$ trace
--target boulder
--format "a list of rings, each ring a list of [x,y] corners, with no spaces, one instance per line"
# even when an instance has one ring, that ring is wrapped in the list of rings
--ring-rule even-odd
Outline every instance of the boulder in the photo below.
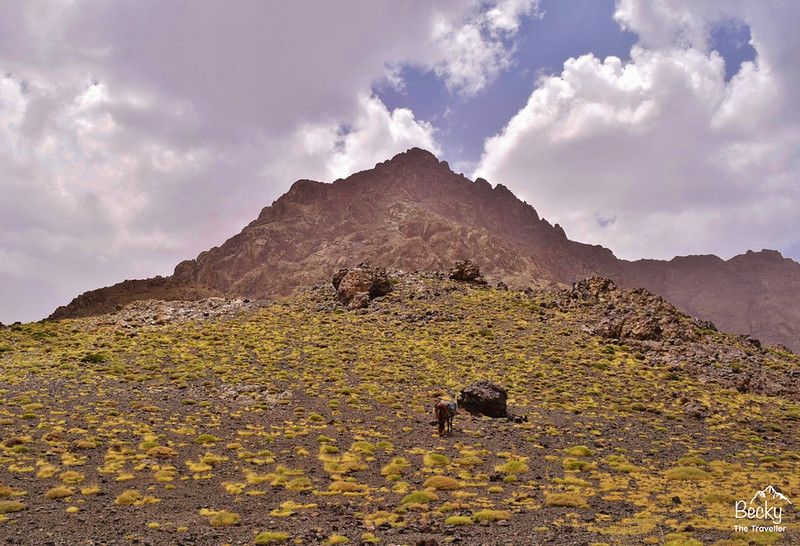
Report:
[[[470,260],[458,260],[449,271],[449,278],[453,280],[483,285],[488,284],[482,275],[478,266]]]
[[[479,380],[462,389],[457,399],[458,405],[466,411],[473,414],[479,414],[491,417],[508,417],[507,404],[508,393],[502,386],[494,382],[486,380]]]
[[[591,303],[596,303],[607,300],[609,296],[617,290],[616,284],[611,279],[597,276],[595,276],[573,283],[572,289],[568,293],[569,298]]]
[[[384,268],[372,267],[368,264],[362,263],[355,267],[342,269],[333,276],[332,283],[337,292],[337,299],[349,309],[366,308],[372,299],[387,294],[393,288]]]

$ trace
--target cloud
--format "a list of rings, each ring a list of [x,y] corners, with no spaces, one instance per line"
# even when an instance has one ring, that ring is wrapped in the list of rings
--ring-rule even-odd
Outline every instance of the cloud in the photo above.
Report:
[[[439,153],[439,146],[435,138],[435,129],[431,124],[414,118],[413,112],[404,108],[397,108],[390,112],[378,97],[365,95],[359,96],[359,110],[349,123],[334,119],[326,122],[302,125],[281,143],[274,143],[275,152],[265,164],[261,174],[266,179],[296,180],[302,177],[328,182],[348,176],[352,173],[371,168],[376,164],[412,147],[420,147]]]
[[[428,63],[451,91],[467,96],[476,95],[497,77],[499,73],[511,67],[513,63],[513,49],[506,42],[519,28],[521,18],[534,12],[538,7],[538,0],[506,0],[497,2],[488,9],[475,14],[464,21],[454,21],[442,18],[437,19],[433,33],[433,39],[439,58]]]
[[[398,108],[390,112],[378,98],[362,95],[359,100],[359,113],[347,131],[343,131],[340,124],[335,132],[333,125],[300,128],[299,133],[307,144],[308,138],[322,131],[327,138],[322,144],[321,148],[326,157],[325,168],[325,180],[331,180],[345,177],[352,173],[372,167],[377,163],[415,146],[439,153],[440,149],[435,137],[435,128],[427,122],[416,120],[412,111],[404,108]],[[313,147],[305,147],[320,150],[320,142],[315,142]],[[336,150],[330,155],[330,149]]]
[[[39,0],[0,4],[0,142],[0,256],[8,260],[0,270],[0,321],[39,319],[79,293],[125,279],[171,273],[173,266],[237,232],[300,177],[330,180],[367,168],[413,145],[439,151],[435,128],[402,107],[391,111],[370,93],[373,83],[387,76],[402,88],[400,67],[411,65],[438,72],[457,92],[477,92],[511,64],[509,54],[521,18],[535,9],[534,0],[449,0],[433,3],[420,0],[399,4],[361,0],[274,3],[244,0],[232,7],[228,2],[106,2],[102,0]],[[465,63],[465,56],[484,50],[486,56],[472,70]],[[459,48],[449,49],[445,34],[464,37]]]
[[[787,249],[797,244],[800,220],[790,203],[798,203],[800,135],[797,106],[788,98],[798,95],[795,61],[784,49],[795,48],[797,39],[781,40],[796,10],[782,3],[786,13],[768,13],[754,2],[653,2],[619,1],[615,18],[642,38],[626,64],[613,56],[602,60],[590,54],[565,62],[561,73],[540,78],[529,100],[498,135],[488,139],[476,174],[507,185],[534,205],[543,216],[564,226],[571,238],[606,245],[624,258],[658,257],[711,252],[729,256],[751,248],[775,247]],[[708,30],[714,23],[733,17],[750,26],[757,60],[743,64],[738,73],[726,84],[723,57],[706,47]]]

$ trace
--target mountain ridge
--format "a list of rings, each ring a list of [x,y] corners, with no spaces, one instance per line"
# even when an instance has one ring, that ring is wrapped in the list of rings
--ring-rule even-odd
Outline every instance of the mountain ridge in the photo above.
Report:
[[[492,185],[481,177],[472,182],[427,151],[415,147],[369,169],[328,184],[301,178],[284,194],[262,210],[256,219],[224,243],[178,264],[170,277],[132,281],[85,293],[57,310],[48,318],[55,319],[105,313],[136,299],[195,299],[212,296],[271,298],[327,280],[337,269],[365,261],[383,266],[411,270],[444,271],[458,259],[469,258],[479,264],[487,279],[514,287],[559,287],[596,274],[612,278],[622,287],[643,287],[662,296],[695,317],[715,322],[723,330],[749,334],[771,344],[779,343],[800,351],[800,265],[771,250],[741,254],[727,261],[713,255],[676,257],[671,260],[619,260],[609,248],[569,240],[559,224],[552,225],[502,184]]]

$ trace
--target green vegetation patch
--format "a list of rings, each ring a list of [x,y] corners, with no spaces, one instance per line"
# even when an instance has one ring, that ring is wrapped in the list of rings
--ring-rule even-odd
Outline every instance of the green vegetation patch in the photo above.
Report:
[[[685,466],[683,467],[679,467],[668,470],[665,474],[665,478],[671,480],[698,481],[713,480],[713,476],[709,473],[699,468],[692,466]]]
[[[21,502],[17,501],[0,501],[0,514],[12,513],[21,511],[25,509],[25,504]]]
[[[254,540],[254,544],[259,545],[267,545],[275,543],[280,543],[284,542],[288,540],[290,535],[288,533],[272,531],[266,531],[258,534]]]
[[[439,491],[454,491],[462,488],[461,482],[452,478],[445,476],[432,476],[426,480],[423,484],[424,487],[433,489]]]
[[[426,504],[430,502],[438,500],[438,496],[430,492],[424,491],[417,491],[407,495],[401,500],[401,504],[407,504],[411,503]]]

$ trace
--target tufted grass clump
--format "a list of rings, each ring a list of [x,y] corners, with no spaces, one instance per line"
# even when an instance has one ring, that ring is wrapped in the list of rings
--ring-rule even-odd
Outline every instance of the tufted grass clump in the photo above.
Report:
[[[592,462],[576,459],[568,458],[563,461],[564,469],[568,471],[574,470],[581,471],[585,471],[594,470],[597,468],[597,464]]]
[[[699,457],[693,456],[688,456],[682,458],[678,460],[678,465],[685,467],[692,467],[690,466],[699,467],[703,467],[707,466],[707,462],[703,459]]]
[[[612,470],[623,473],[629,473],[635,471],[636,467],[628,461],[624,456],[620,455],[609,455],[604,461],[609,465]]]
[[[37,471],[36,477],[44,479],[52,477],[57,474],[59,469],[57,466],[50,464],[45,464]]]
[[[360,454],[369,456],[374,454],[376,446],[371,443],[364,441],[357,441],[352,444],[350,450],[351,452],[360,453]]]
[[[349,540],[347,536],[336,534],[334,534],[329,537],[327,544],[344,544],[349,542]]]
[[[445,525],[461,526],[468,525],[472,525],[474,522],[472,518],[467,516],[462,516],[454,515],[456,516],[451,516],[445,519]]]
[[[121,506],[128,506],[133,505],[137,501],[143,499],[142,494],[135,490],[127,490],[116,497],[115,504]]]
[[[337,446],[325,443],[320,447],[319,451],[321,456],[338,454],[340,451]]]
[[[710,493],[702,495],[703,502],[707,504],[713,504],[734,505],[736,501],[734,497],[728,494],[722,493]]]
[[[83,496],[95,495],[99,493],[100,492],[100,488],[97,484],[93,484],[85,487],[82,487],[80,491]]]
[[[424,456],[423,461],[426,466],[447,466],[450,462],[449,458],[441,454],[437,453],[429,453]]]
[[[392,481],[398,481],[405,472],[405,467],[401,465],[390,463],[381,468],[381,475],[387,477],[387,480]]]
[[[492,522],[500,520],[506,521],[511,519],[511,513],[505,510],[496,510],[486,509],[473,513],[472,519],[476,522],[485,521]]]
[[[26,492],[22,491],[18,491],[13,489],[9,486],[0,485],[0,498],[6,498],[20,496],[24,496]]]
[[[0,514],[4,514],[17,512],[21,511],[25,509],[25,504],[21,502],[17,501],[0,501]]]
[[[79,483],[85,479],[84,475],[78,472],[74,471],[66,471],[59,476],[60,480],[65,484],[72,485]]]
[[[83,450],[96,448],[98,445],[98,443],[90,440],[75,440],[72,444],[73,449],[78,450]]]
[[[364,516],[364,520],[368,525],[379,526],[385,523],[394,523],[400,517],[399,514],[389,512],[385,510],[380,510],[378,511]]]
[[[703,546],[703,543],[688,536],[688,533],[669,533],[664,537],[666,546]],[[758,538],[761,540],[752,542],[749,544],[771,544],[775,541],[762,542],[764,538],[763,535]],[[719,546],[721,542],[716,542],[714,546]],[[736,541],[732,542],[737,545],[742,543]]]
[[[424,491],[417,491],[407,495],[401,500],[401,504],[407,504],[411,503],[422,504],[427,504],[432,501],[438,500],[438,496],[430,492]]]
[[[254,544],[259,545],[266,545],[276,543],[281,543],[287,541],[289,537],[288,533],[270,531],[266,531],[258,534],[255,539]]]
[[[46,492],[44,496],[48,499],[55,500],[70,497],[74,494],[73,488],[59,486],[51,489]]]
[[[166,460],[174,458],[178,456],[178,453],[174,450],[168,447],[164,446],[154,446],[146,451],[146,457],[152,458]]]
[[[293,479],[287,483],[286,482],[285,489],[292,491],[304,491],[312,489],[312,485],[310,479],[306,477],[299,477]]]
[[[577,446],[574,446],[564,450],[566,454],[572,456],[585,457],[589,457],[593,456],[593,452],[588,447],[581,445]]]
[[[381,475],[386,476],[397,476],[397,479],[405,473],[405,469],[410,465],[408,461],[404,458],[400,457],[395,457],[392,462],[384,466],[381,470]]]
[[[240,517],[238,514],[229,512],[225,510],[223,510],[214,514],[210,519],[210,523],[212,527],[224,527],[228,526],[237,525],[240,523]]]
[[[517,459],[513,459],[495,467],[496,471],[506,474],[518,474],[529,471],[528,465],[523,461]]]
[[[684,467],[679,467],[668,470],[665,474],[665,478],[670,480],[699,481],[711,480],[714,477],[709,473],[699,468],[692,466],[682,466]]]
[[[133,505],[138,506],[148,504],[154,504],[160,502],[160,499],[157,499],[151,496],[143,496],[139,491],[131,489],[133,490],[127,490],[116,497],[114,503],[119,506],[131,506]]]
[[[364,484],[361,484],[353,482],[341,481],[336,481],[329,485],[329,490],[340,493],[351,493],[364,492],[369,487]]]
[[[545,493],[545,504],[549,506],[560,507],[565,507],[588,508],[589,506],[586,501],[580,496],[568,493]]]
[[[424,487],[433,489],[439,491],[454,491],[462,488],[461,482],[452,478],[445,476],[432,476],[426,480],[423,484]]]
[[[197,444],[204,445],[213,444],[219,441],[219,439],[210,434],[203,433],[197,436],[194,441]]]

